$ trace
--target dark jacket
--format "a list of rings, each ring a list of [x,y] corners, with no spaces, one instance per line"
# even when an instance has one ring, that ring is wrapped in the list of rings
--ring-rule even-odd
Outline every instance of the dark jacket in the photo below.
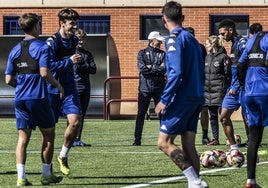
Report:
[[[79,53],[82,57],[82,61],[73,65],[75,79],[76,83],[76,88],[77,86],[78,93],[89,92],[90,94],[90,74],[96,74],[97,67],[96,66],[93,55],[88,51],[83,48],[77,48],[75,53]]]
[[[157,92],[161,93],[165,85],[165,75],[166,71],[165,64],[165,52],[162,50],[148,46],[148,47],[144,49],[139,51],[137,59],[138,59],[139,79],[139,92]]]
[[[205,63],[205,84],[204,89],[205,101],[205,105],[208,106],[221,106],[222,102],[223,99],[226,93],[226,91],[229,86],[231,78],[231,65],[230,60],[226,53],[226,50],[222,47],[215,53],[210,53],[206,56]]]

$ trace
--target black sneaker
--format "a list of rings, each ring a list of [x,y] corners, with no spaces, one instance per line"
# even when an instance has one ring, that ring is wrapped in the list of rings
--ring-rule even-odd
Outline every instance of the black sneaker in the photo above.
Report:
[[[217,139],[211,139],[213,140],[206,145],[211,146],[220,145],[219,140]]]
[[[207,137],[202,139],[202,143],[203,145],[207,145],[210,141],[211,140]]]
[[[134,146],[141,146],[141,143],[135,142],[131,145]]]

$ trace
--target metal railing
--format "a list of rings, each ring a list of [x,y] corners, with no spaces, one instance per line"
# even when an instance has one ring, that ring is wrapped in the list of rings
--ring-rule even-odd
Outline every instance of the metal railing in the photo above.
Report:
[[[107,102],[107,83],[108,83],[112,80],[130,79],[139,79],[139,77],[137,76],[112,76],[105,79],[104,84],[104,93],[103,98],[104,96],[103,109],[103,118],[104,120],[108,120],[110,112],[110,104],[114,102],[137,102],[137,98],[133,98],[115,99],[109,99]]]

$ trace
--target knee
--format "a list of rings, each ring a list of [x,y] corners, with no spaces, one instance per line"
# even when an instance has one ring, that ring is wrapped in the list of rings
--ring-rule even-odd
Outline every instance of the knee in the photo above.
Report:
[[[158,140],[158,144],[157,145],[159,150],[163,151],[165,154],[168,149],[168,144],[167,143],[160,140]]]
[[[67,125],[73,128],[78,127],[80,124],[80,119],[79,118],[75,118],[77,119],[68,120],[69,124]]]
[[[225,116],[220,116],[220,122],[223,124],[221,125],[226,125],[227,119]]]

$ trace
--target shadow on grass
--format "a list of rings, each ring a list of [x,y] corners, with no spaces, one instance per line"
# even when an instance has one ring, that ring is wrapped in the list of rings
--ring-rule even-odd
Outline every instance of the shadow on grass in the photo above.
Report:
[[[110,179],[132,179],[147,178],[169,178],[176,177],[178,176],[170,175],[155,175],[153,176],[73,176],[68,178],[73,179],[77,179],[92,178],[90,179],[95,178]]]
[[[120,186],[131,185],[140,184],[157,185],[161,184],[161,187],[166,187],[168,185],[175,185],[179,187],[180,184],[187,184],[187,180],[172,181],[168,182],[160,183],[153,183],[141,181],[136,180],[138,181],[130,181],[126,182],[122,181],[114,182],[94,182],[84,183],[86,182],[81,183],[77,183],[77,182],[72,184],[71,182],[71,184],[65,183],[67,184],[63,184],[61,183],[57,185],[60,186],[58,185],[65,186],[97,186],[107,186],[107,188],[110,184],[110,186],[114,186],[116,185],[120,187]]]
[[[17,171],[8,171],[4,172],[0,172],[0,175],[8,175],[17,174]],[[34,175],[39,175],[42,173],[40,172],[26,172],[27,174]]]

